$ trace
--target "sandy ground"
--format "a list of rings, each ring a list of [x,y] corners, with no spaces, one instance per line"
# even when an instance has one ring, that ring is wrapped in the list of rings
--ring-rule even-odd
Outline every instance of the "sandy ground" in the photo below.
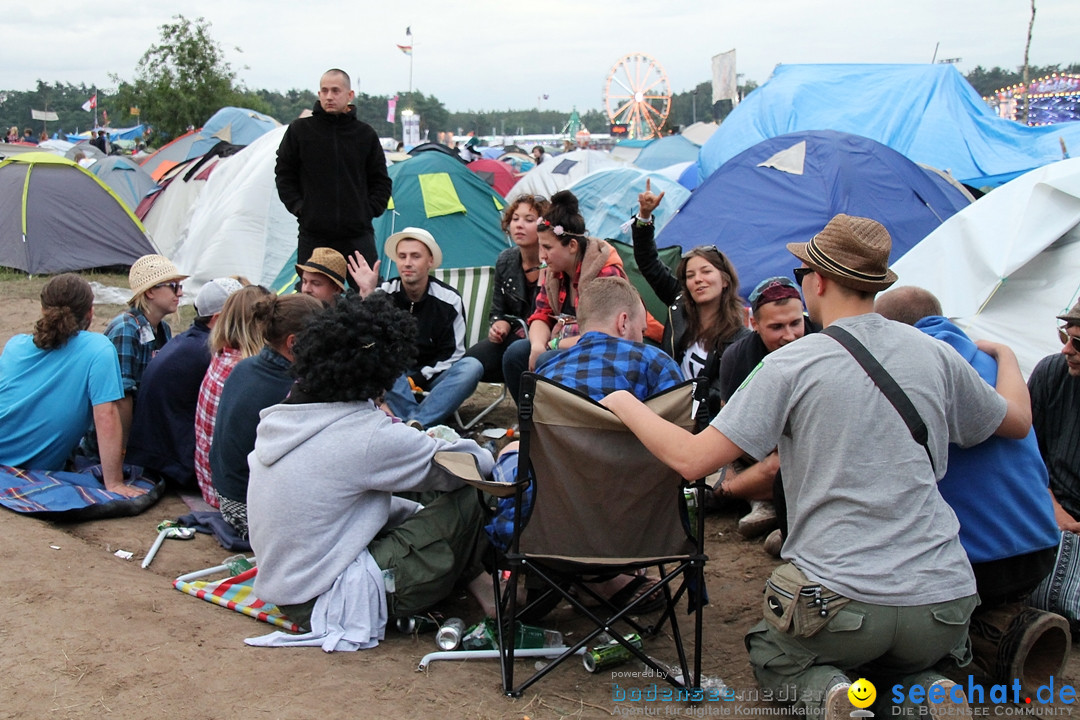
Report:
[[[0,565],[0,718],[151,718],[182,714],[213,718],[364,718],[520,718],[605,717],[624,714],[753,716],[779,714],[782,706],[756,702],[714,703],[694,707],[667,703],[613,702],[613,684],[648,688],[649,680],[611,675],[641,668],[630,664],[592,676],[578,662],[570,662],[517,699],[502,696],[497,661],[434,662],[425,673],[416,671],[421,657],[436,649],[432,635],[410,636],[389,630],[386,641],[372,651],[327,654],[317,649],[264,649],[245,646],[242,639],[270,631],[272,627],[173,590],[171,580],[182,574],[218,564],[229,554],[206,534],[189,541],[168,540],[146,571],[138,566],[154,539],[156,523],[188,512],[187,506],[173,494],[139,517],[60,525],[0,510],[0,536],[8,540]],[[712,603],[705,609],[704,670],[741,692],[756,688],[742,643],[743,633],[760,617],[760,588],[776,562],[764,554],[759,541],[743,541],[735,531],[735,515],[707,518],[707,586]],[[15,333],[28,331],[38,315],[37,292],[29,281],[0,282],[0,344]],[[543,623],[573,638],[586,627],[568,607],[560,607]],[[480,610],[461,592],[450,598],[440,610],[470,622],[479,620]],[[671,663],[675,657],[669,637],[662,634],[645,645],[652,656]],[[101,306],[93,329],[100,329],[116,309]],[[1074,652],[1062,682],[1074,683],[1078,668]],[[513,420],[509,403],[491,419],[505,425]],[[519,677],[533,668],[533,662],[518,661]],[[129,562],[112,555],[119,548],[135,555]],[[1006,708],[989,708],[989,715],[1002,715]]]

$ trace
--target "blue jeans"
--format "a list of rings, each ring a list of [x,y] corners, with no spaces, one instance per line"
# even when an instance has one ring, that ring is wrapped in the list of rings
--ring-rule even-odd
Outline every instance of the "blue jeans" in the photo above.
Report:
[[[407,375],[402,375],[396,380],[392,389],[386,393],[385,401],[394,414],[404,421],[415,420],[421,423],[425,428],[444,423],[475,390],[484,370],[482,363],[474,358],[463,357],[434,379],[430,385],[428,395],[419,403],[409,385]]]
[[[518,403],[520,391],[521,375],[528,370],[529,357],[531,353],[531,344],[529,338],[514,340],[504,353],[502,363],[505,384],[516,404]],[[553,356],[563,350],[548,350],[537,357],[537,369]]]

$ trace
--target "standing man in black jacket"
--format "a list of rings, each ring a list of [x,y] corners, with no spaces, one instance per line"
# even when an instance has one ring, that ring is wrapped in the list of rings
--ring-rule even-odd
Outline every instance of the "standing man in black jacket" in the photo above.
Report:
[[[386,170],[385,156],[375,129],[357,119],[350,77],[341,69],[331,69],[322,75],[317,100],[310,116],[294,120],[285,133],[278,149],[275,172],[278,194],[286,208],[299,219],[297,263],[307,262],[315,247],[329,247],[350,258],[358,250],[372,266],[377,259],[372,220],[385,212],[391,193],[392,184]]]

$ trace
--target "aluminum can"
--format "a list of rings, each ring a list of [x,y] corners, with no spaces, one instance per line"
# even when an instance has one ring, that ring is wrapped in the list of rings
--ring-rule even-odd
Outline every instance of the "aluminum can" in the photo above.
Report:
[[[454,650],[458,648],[465,630],[465,624],[463,620],[459,618],[449,618],[439,629],[436,635],[436,644],[443,650]]]
[[[613,640],[611,642],[603,645],[596,646],[583,655],[583,665],[588,672],[595,673],[603,669],[616,666],[633,659],[635,656],[617,641]],[[624,639],[638,649],[643,649],[642,637],[636,633],[624,635]]]

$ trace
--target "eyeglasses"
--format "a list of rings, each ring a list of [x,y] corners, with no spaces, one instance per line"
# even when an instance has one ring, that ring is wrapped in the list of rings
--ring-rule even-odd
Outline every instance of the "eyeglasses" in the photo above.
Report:
[[[803,286],[804,279],[808,274],[816,272],[813,268],[805,267],[793,268],[793,275],[800,288]]]
[[[1080,337],[1071,336],[1067,332],[1068,325],[1058,326],[1059,339],[1063,345],[1071,344],[1074,351],[1080,352]]]
[[[181,289],[182,291],[182,283],[178,282],[170,282],[166,283],[162,283],[154,285],[152,289],[167,287],[173,291],[174,295],[178,294]]]

